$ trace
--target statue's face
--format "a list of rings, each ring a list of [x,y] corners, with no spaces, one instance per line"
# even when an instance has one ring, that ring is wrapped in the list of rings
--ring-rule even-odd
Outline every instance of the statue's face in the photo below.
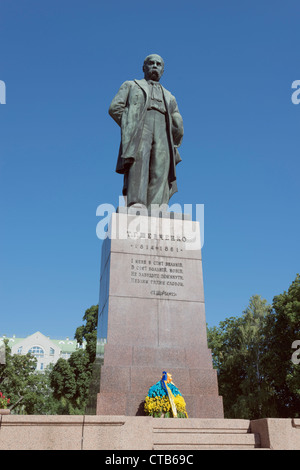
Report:
[[[155,55],[148,56],[145,61],[144,64],[143,68],[145,79],[148,80],[159,81],[163,73],[164,68],[164,64],[162,59],[160,56],[153,54]]]

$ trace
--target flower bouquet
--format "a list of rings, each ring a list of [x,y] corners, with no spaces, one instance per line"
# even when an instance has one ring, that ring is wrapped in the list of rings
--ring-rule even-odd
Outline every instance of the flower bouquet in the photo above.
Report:
[[[146,414],[155,417],[163,417],[167,418],[169,417],[188,418],[185,401],[181,393],[172,381],[172,378],[170,374],[164,371],[160,381],[151,386],[145,399],[144,409]]]

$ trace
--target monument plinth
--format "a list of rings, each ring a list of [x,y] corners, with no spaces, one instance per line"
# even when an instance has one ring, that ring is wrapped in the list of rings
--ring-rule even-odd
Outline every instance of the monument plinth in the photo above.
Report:
[[[200,235],[199,223],[189,220],[184,217],[170,218],[170,214],[164,217],[130,214],[130,210],[124,209],[124,213],[113,213],[107,236],[103,243],[101,266],[97,353],[96,362],[101,369],[96,408],[96,414],[107,415],[142,415],[144,400],[149,388],[160,379],[163,370],[169,371],[185,399],[189,417],[223,418],[222,398],[218,396],[217,374],[212,365],[211,353],[207,346]]]

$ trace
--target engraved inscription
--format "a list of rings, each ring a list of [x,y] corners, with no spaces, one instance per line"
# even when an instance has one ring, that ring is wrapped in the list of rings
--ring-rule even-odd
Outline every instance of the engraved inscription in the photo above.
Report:
[[[187,240],[185,236],[178,236],[165,234],[161,234],[140,232],[133,232],[127,231],[127,235],[128,239],[132,240],[131,248],[139,249],[144,250],[149,250],[149,254],[176,253],[182,252],[185,247],[185,244]],[[166,244],[162,244],[162,242],[169,242]],[[173,241],[173,245],[171,244]]]
[[[145,284],[152,288],[150,294],[158,296],[174,297],[178,295],[172,288],[184,287],[184,281],[183,262],[178,261],[147,259],[149,257],[143,257],[136,256],[131,257],[130,278],[131,283],[138,284]]]

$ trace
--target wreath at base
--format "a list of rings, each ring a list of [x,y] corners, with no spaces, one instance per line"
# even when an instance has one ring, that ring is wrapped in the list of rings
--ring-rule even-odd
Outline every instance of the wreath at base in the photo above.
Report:
[[[162,417],[169,418],[173,417],[182,418],[188,418],[188,415],[186,411],[186,403],[181,393],[172,381],[172,376],[164,371],[161,380],[152,386],[151,386],[145,399],[144,408],[146,414],[155,417]]]

